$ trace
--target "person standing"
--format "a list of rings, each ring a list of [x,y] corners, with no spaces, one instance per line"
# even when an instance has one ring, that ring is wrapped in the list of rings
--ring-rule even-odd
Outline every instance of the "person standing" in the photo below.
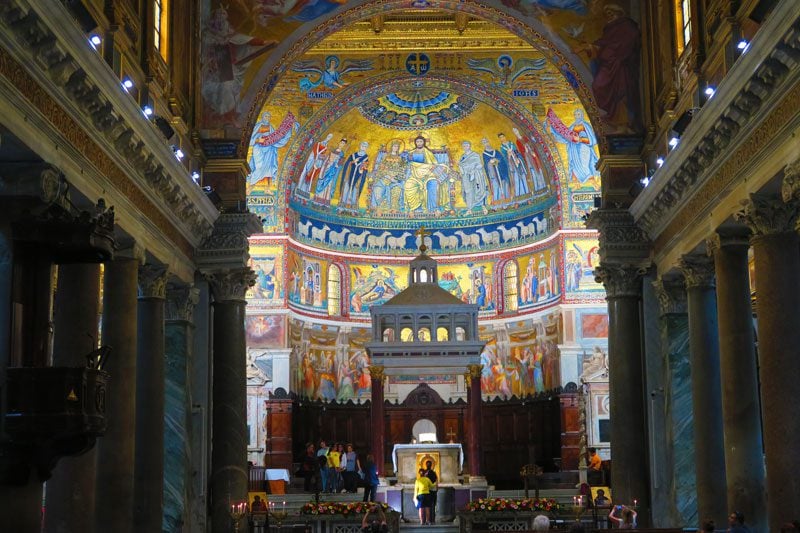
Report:
[[[429,478],[425,476],[426,470],[422,468],[418,470],[418,475],[415,482],[414,497],[416,505],[419,510],[419,517],[421,525],[426,525],[430,524],[431,497],[430,494],[432,483]]]
[[[311,482],[314,480],[315,493],[319,484],[319,470],[318,463],[313,443],[307,443],[305,455],[302,463],[301,470],[304,480],[304,492],[311,492]]]
[[[353,449],[353,445],[349,442],[346,447],[346,464],[344,474],[344,485],[348,493],[356,493],[356,481],[358,465],[357,453]]]
[[[428,522],[432,524],[435,522],[438,488],[438,477],[433,467],[432,461],[426,461],[425,466],[426,468],[425,475],[431,482],[431,486],[429,491],[430,497],[430,514]]]
[[[740,512],[734,511],[729,516],[729,528],[727,529],[727,533],[749,533],[752,531],[745,524],[745,519],[744,515]]]
[[[328,453],[329,449],[324,440],[321,440],[316,454],[318,462],[322,488],[321,486],[322,492],[326,492],[329,490],[328,461]]]
[[[364,480],[365,484],[365,489],[363,499],[364,502],[370,501],[374,502],[376,497],[378,482],[379,484],[378,471],[377,466],[374,461],[374,457],[372,454],[368,454],[364,466],[364,470],[365,476]]]

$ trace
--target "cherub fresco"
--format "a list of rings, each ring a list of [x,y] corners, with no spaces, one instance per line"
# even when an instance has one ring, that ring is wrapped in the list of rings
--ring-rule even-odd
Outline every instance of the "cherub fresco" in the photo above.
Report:
[[[299,86],[302,92],[309,92],[322,85],[329,89],[341,88],[348,84],[344,81],[344,76],[351,72],[373,70],[372,60],[364,59],[345,59],[341,61],[337,55],[329,55],[324,60],[316,59],[308,59],[295,62],[290,69],[296,72],[302,72],[315,74],[319,77],[312,81],[308,75],[300,79]]]

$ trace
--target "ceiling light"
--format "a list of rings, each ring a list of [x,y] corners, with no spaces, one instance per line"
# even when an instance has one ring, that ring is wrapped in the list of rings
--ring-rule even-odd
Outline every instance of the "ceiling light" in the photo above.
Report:
[[[89,38],[89,42],[91,46],[95,49],[101,44],[102,40],[100,36],[96,34],[92,34]]]
[[[183,152],[178,146],[173,145],[172,148],[175,156],[179,161],[182,160],[185,154]]]
[[[745,39],[741,39],[737,44],[737,49],[741,51],[743,53],[749,46],[749,42]]]
[[[134,87],[134,84],[131,79],[127,77],[123,79],[122,84],[123,88],[127,91],[128,91]]]
[[[643,187],[647,187],[651,181],[649,177],[643,177],[639,180]]]
[[[709,98],[711,98],[715,93],[715,88],[712,86],[707,86],[704,91],[704,94]]]
[[[153,112],[152,108],[149,106],[144,106],[143,110],[143,114],[147,117],[148,117],[152,116]]]
[[[197,184],[199,185],[200,177],[200,176],[199,172],[195,171],[193,171],[191,175],[192,180]]]
[[[678,137],[671,137],[668,143],[671,148],[675,148],[678,145],[679,139]]]
[[[661,157],[659,157],[655,160],[659,168],[660,167],[663,165],[664,161],[665,160]]]

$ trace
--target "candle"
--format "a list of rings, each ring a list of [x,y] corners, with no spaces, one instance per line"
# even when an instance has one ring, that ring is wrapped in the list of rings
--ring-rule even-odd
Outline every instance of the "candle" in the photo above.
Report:
[[[638,502],[638,500],[637,499],[633,499],[633,506],[636,507]]]

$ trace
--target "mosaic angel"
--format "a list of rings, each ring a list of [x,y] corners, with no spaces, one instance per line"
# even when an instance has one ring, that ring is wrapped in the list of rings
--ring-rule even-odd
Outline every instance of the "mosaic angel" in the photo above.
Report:
[[[363,71],[368,71],[373,69],[372,60],[364,59],[347,59],[340,61],[339,56],[332,55],[325,57],[324,62],[318,59],[312,59],[302,60],[295,63],[291,67],[293,71],[298,72],[314,73],[319,76],[316,80],[312,81],[308,75],[300,79],[299,84],[301,91],[306,92],[312,91],[320,85],[324,85],[327,88],[331,89],[343,87],[348,84],[344,82],[343,77],[350,72]]]
[[[538,59],[522,58],[515,61],[510,55],[501,55],[495,60],[490,58],[482,59],[467,59],[467,65],[470,69],[491,74],[493,79],[493,85],[500,87],[511,87],[517,79],[525,74],[545,68],[546,63],[546,59],[542,58]]]

